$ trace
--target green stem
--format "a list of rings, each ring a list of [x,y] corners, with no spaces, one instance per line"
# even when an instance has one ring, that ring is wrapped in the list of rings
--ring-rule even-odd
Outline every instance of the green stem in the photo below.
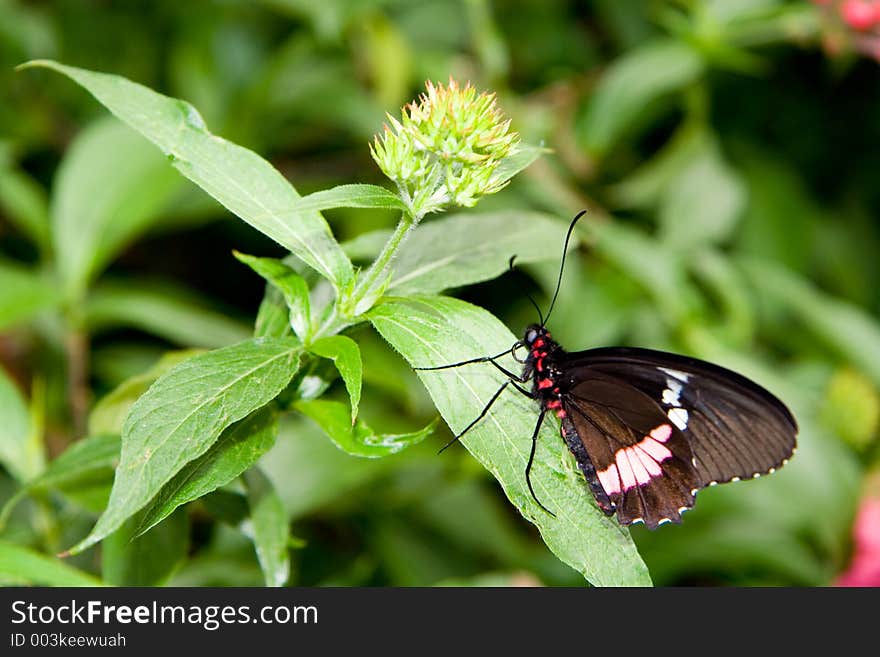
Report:
[[[358,308],[364,300],[374,295],[387,278],[393,258],[413,229],[419,224],[410,214],[404,212],[394,232],[384,246],[382,251],[358,282],[352,295],[344,310],[346,315],[361,314],[367,310]]]

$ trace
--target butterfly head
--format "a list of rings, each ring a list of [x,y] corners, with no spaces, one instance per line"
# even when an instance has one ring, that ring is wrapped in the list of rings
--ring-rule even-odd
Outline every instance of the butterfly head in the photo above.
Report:
[[[550,334],[546,327],[539,324],[531,324],[526,328],[522,342],[531,352],[535,348],[539,348],[550,339]]]

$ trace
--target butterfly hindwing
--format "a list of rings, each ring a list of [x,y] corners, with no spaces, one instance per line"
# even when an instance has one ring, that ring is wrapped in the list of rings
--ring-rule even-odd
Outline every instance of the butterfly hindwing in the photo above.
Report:
[[[579,380],[599,374],[619,380],[651,399],[660,411],[685,437],[694,457],[699,480],[695,488],[728,481],[753,477],[770,472],[784,464],[795,450],[797,426],[792,414],[775,396],[741,375],[704,361],[653,350],[630,348],[603,348],[568,354],[566,372],[570,385],[577,387]]]
[[[651,529],[665,521],[679,522],[681,511],[693,506],[695,489],[699,487],[699,476],[694,466],[690,446],[680,430],[673,425],[660,406],[651,397],[624,381],[598,372],[592,372],[572,385],[563,397],[563,436],[570,447],[582,444],[586,457],[572,449],[600,507],[607,513],[616,511],[619,521],[624,525],[642,521]]]

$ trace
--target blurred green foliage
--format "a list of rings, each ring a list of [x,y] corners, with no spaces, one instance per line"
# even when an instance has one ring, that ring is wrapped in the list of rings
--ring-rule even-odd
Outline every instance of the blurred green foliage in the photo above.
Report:
[[[120,75],[195,105],[213,132],[260,153],[304,193],[352,182],[384,184],[369,155],[368,141],[428,80],[469,79],[480,89],[493,91],[525,141],[553,149],[474,211],[542,212],[566,222],[582,206],[591,209],[582,247],[568,259],[565,281],[550,328],[568,349],[627,343],[693,354],[739,370],[782,396],[800,422],[799,450],[791,463],[773,477],[705,490],[681,527],[631,531],[655,584],[827,585],[848,562],[851,524],[864,470],[876,462],[880,360],[878,230],[880,150],[880,70],[873,61],[826,57],[818,47],[824,28],[813,5],[801,0],[755,0],[542,2],[537,0],[390,0],[134,2],[0,0],[0,502],[8,501],[0,541],[0,581],[52,584],[258,585],[268,580],[302,585],[581,584],[583,577],[556,559],[483,468],[463,449],[435,452],[450,437],[445,427],[427,440],[384,458],[359,458],[339,450],[320,427],[341,425],[334,406],[282,419],[276,438],[253,444],[235,437],[236,423],[220,440],[259,459],[250,471],[218,470],[215,492],[156,502],[95,548],[61,562],[50,556],[84,538],[107,503],[120,430],[128,408],[185,348],[215,349],[247,339],[257,312],[265,328],[273,322],[261,280],[233,257],[232,250],[281,259],[285,250],[233,216],[175,172],[167,158],[63,77],[41,71],[15,72],[14,66],[36,57]],[[429,424],[437,412],[412,370],[376,333],[362,326],[352,333],[363,355],[362,413],[379,434],[404,435]],[[555,245],[551,260],[455,292],[497,315],[516,333],[536,318],[522,291],[547,299],[557,268]],[[382,247],[368,236],[393,228],[397,213],[386,209],[337,209],[325,214],[356,264],[364,264]],[[331,369],[298,373],[293,385],[326,386],[337,374]],[[336,379],[330,393],[344,400],[345,383]],[[165,518],[151,531],[130,540],[156,518]],[[227,451],[206,454],[213,467]]]

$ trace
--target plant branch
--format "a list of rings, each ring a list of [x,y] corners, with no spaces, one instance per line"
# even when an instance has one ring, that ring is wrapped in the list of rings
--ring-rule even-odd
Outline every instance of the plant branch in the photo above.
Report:
[[[86,334],[82,329],[74,329],[69,332],[67,339],[68,383],[68,396],[74,434],[77,438],[85,435],[87,430],[87,420],[89,399],[88,376],[89,342]]]
[[[344,310],[346,315],[359,315],[370,308],[361,308],[365,300],[371,306],[390,272],[391,264],[397,252],[419,222],[409,214],[404,212],[394,232],[384,246],[380,254],[359,280],[349,302]]]

